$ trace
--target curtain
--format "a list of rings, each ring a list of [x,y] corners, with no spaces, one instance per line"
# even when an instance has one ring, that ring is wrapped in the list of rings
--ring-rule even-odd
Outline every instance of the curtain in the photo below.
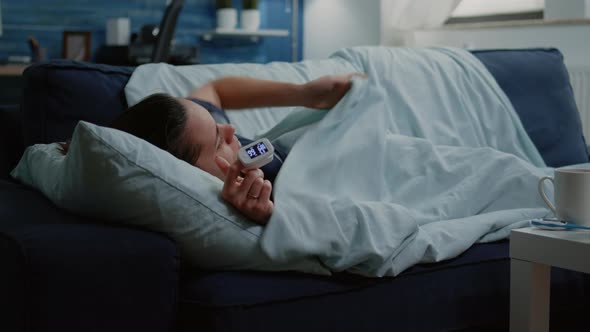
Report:
[[[393,27],[399,30],[410,30],[424,28],[431,28],[439,26],[443,24],[459,4],[462,0],[391,0],[392,4],[390,21]]]
[[[381,0],[381,7],[382,19],[381,17],[382,44],[397,45],[411,45],[411,31],[416,29],[433,28],[442,25],[456,8],[462,0]]]

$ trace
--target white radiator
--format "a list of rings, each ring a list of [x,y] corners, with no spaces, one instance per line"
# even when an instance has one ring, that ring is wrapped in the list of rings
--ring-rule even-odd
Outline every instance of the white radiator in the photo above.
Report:
[[[568,72],[569,70],[571,84],[574,92],[574,95],[578,109],[580,113],[580,117],[582,122],[583,130],[587,143],[590,143],[590,67],[568,67]]]

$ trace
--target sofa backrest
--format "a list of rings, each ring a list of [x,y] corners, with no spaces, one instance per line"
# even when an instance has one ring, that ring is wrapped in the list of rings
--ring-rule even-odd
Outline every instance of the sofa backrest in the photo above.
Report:
[[[548,166],[556,167],[589,162],[589,158],[580,118],[570,81],[568,72],[564,63],[562,53],[554,48],[538,49],[482,50],[472,52],[489,70],[512,103],[521,120],[525,129],[536,146]]]
[[[134,67],[121,67],[64,60],[55,60],[50,62],[34,65],[27,68],[24,73],[24,86],[22,107],[23,137],[24,146],[40,143],[45,143],[68,140],[78,121],[82,120],[101,125],[107,125],[121,112],[127,107],[124,94],[124,88],[133,71]]]
[[[82,120],[105,126],[127,107],[124,91],[125,86],[133,71],[134,67],[121,67],[64,60],[54,60],[49,62],[33,65],[25,70],[23,100],[21,107],[22,131],[23,141],[9,145],[13,150],[9,162],[5,161],[4,151],[0,163],[9,165],[0,165],[0,172],[13,167],[22,152],[22,148],[37,143],[45,143],[68,140],[78,121]],[[513,104],[526,130],[548,165],[553,167],[588,162],[589,158],[579,116],[562,54],[556,49],[523,49],[519,50],[481,50],[472,52],[490,71]],[[15,113],[7,113],[2,115],[16,121]],[[11,135],[16,135],[20,131],[16,130]]]

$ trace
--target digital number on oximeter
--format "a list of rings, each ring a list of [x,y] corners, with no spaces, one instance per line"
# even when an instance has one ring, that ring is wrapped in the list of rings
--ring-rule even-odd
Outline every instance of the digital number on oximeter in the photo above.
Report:
[[[252,159],[253,159],[268,152],[268,149],[266,145],[262,142],[261,142],[251,147],[246,150],[247,155]]]
[[[274,154],[274,148],[268,139],[264,138],[253,142],[241,148],[238,152],[238,157],[240,161],[246,169],[250,169],[259,168],[267,164],[273,160]]]

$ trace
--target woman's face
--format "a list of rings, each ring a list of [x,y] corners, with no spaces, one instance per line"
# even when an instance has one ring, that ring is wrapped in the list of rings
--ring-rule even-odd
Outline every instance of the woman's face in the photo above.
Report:
[[[235,134],[235,129],[232,125],[224,124],[217,124],[207,110],[199,105],[183,98],[178,98],[185,108],[187,112],[187,120],[183,139],[186,144],[197,145],[201,146],[200,153],[195,165],[201,169],[223,180],[226,176],[217,165],[215,161],[216,156],[223,158],[230,164],[236,161],[238,151],[241,146]]]

